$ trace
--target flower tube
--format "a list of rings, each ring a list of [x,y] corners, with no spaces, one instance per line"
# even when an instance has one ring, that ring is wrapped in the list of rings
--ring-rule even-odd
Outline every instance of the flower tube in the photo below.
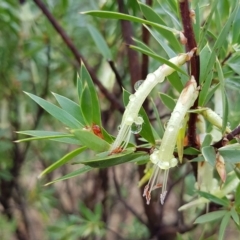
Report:
[[[166,190],[167,186],[167,180],[169,172],[169,169],[176,166],[178,162],[176,158],[175,158],[173,154],[177,139],[178,132],[182,126],[183,121],[185,116],[187,112],[194,103],[198,96],[198,90],[196,82],[193,76],[192,76],[181,93],[173,112],[172,113],[163,137],[159,150],[155,150],[150,156],[150,159],[154,165],[154,170],[149,182],[146,186],[144,190],[143,196],[145,196],[148,204],[150,203],[151,195],[151,191],[157,188],[162,187],[162,192],[160,196],[160,200],[163,205],[164,201],[167,192]],[[165,170],[163,180],[163,184],[157,183],[161,170]]]
[[[164,81],[165,77],[169,75],[175,71],[174,69],[165,64],[161,66],[156,70],[152,73],[148,74],[145,81],[141,84],[134,94],[130,95],[128,104],[125,110],[120,127],[119,132],[115,140],[110,149],[110,154],[124,150],[127,146],[131,133],[131,127],[133,124],[140,125],[143,123],[143,120],[138,114],[143,103],[154,87],[159,83]],[[171,62],[177,66],[182,66],[185,62],[190,60],[197,48],[195,48],[189,52],[185,54],[181,54],[169,60]]]

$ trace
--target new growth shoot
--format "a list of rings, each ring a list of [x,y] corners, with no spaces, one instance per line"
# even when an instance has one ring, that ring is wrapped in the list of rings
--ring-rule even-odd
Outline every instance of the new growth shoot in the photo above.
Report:
[[[142,117],[138,115],[141,107],[143,103],[154,87],[159,83],[164,81],[165,77],[169,75],[175,71],[174,69],[165,64],[160,66],[157,70],[152,73],[148,74],[145,81],[143,81],[141,85],[136,89],[136,92],[129,97],[129,102],[125,110],[120,127],[120,129],[117,136],[110,149],[110,154],[117,153],[124,150],[127,146],[131,135],[131,132],[136,133],[140,132],[143,121]],[[181,54],[169,60],[178,67],[184,64],[185,62],[190,60],[196,50],[196,47],[189,52],[185,54]],[[133,128],[134,126],[134,130],[130,130]],[[135,130],[138,129],[138,131]]]
[[[151,196],[151,191],[157,188],[162,187],[162,192],[159,199],[163,205],[165,197],[167,193],[166,189],[167,187],[167,181],[170,168],[177,166],[178,161],[173,154],[177,139],[178,133],[182,126],[185,116],[190,108],[194,103],[198,96],[198,90],[196,82],[193,76],[192,76],[181,93],[173,112],[172,113],[163,137],[161,145],[159,149],[154,151],[150,156],[150,159],[154,165],[154,170],[149,182],[146,186],[143,194],[146,198],[147,204],[151,203],[150,202]],[[162,170],[164,170],[163,184],[157,183]]]

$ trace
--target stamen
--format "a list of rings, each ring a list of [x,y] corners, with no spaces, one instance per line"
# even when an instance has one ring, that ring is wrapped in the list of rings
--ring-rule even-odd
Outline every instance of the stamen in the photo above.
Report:
[[[164,201],[167,194],[167,191],[165,191],[161,193],[160,197],[160,201],[163,206],[164,202]]]
[[[166,190],[167,188],[167,182],[169,173],[169,169],[168,169],[164,171],[164,175],[163,182],[162,192],[160,196],[160,201],[162,205],[164,204],[164,200],[166,196],[167,192]]]

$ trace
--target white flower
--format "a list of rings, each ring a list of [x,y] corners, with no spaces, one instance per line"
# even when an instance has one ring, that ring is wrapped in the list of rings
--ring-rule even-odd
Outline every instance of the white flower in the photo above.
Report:
[[[150,159],[154,165],[154,171],[150,179],[148,184],[146,186],[143,194],[146,198],[148,204],[150,203],[151,195],[151,191],[159,187],[162,187],[162,193],[160,196],[160,200],[163,205],[164,201],[167,192],[166,190],[167,186],[167,180],[169,172],[169,169],[176,166],[178,162],[176,158],[175,158],[173,154],[177,139],[178,132],[182,126],[182,123],[187,112],[194,103],[198,96],[198,90],[196,82],[192,75],[190,82],[189,80],[182,92],[172,113],[163,137],[161,145],[159,149],[155,151],[150,155]],[[165,170],[163,180],[163,184],[158,183],[158,177],[162,171],[160,170]]]
[[[143,103],[154,87],[159,83],[163,82],[166,76],[168,76],[176,70],[167,65],[163,64],[165,65],[160,66],[157,70],[152,73],[149,73],[146,78],[134,94],[130,95],[128,104],[125,110],[120,127],[119,132],[115,140],[110,149],[110,153],[118,152],[126,148],[131,134],[131,128],[132,124],[142,124],[142,118],[138,116],[139,111]],[[181,54],[169,60],[171,62],[177,66],[182,66],[185,62],[190,60],[196,50],[197,49],[193,49],[193,50],[185,54]]]

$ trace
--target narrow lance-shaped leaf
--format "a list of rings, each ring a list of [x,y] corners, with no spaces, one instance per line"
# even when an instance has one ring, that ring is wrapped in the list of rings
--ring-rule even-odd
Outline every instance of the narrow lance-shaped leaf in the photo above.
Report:
[[[75,157],[80,154],[88,148],[84,146],[85,147],[83,147],[76,149],[73,151],[67,154],[57,161],[48,167],[43,171],[41,173],[39,176],[39,178],[45,175],[46,174],[51,172],[65,164],[69,161]]]
[[[209,25],[211,24],[212,17],[215,11],[216,11],[216,7],[219,2],[219,0],[214,0],[214,2],[212,2],[211,6],[211,10],[207,18],[200,34],[201,34],[200,37],[200,41],[199,46],[201,50],[203,44],[206,39],[207,30],[209,29]]]
[[[159,129],[158,134],[160,137],[161,138],[162,138],[164,133],[164,129],[163,125],[159,116],[159,113],[155,104],[152,98],[151,97],[151,101],[153,108],[154,114],[156,118],[158,125],[158,131]]]
[[[159,33],[155,31],[156,30],[150,28],[145,25],[144,24],[145,29],[146,27],[150,33],[156,40],[160,45],[164,51],[165,51],[169,58],[176,56],[176,54],[167,44],[162,38],[159,34]],[[181,92],[186,82],[184,82],[184,78],[182,76],[180,79],[178,72],[175,72],[168,76],[169,83],[170,82],[175,89],[179,92]],[[139,47],[149,52],[153,52],[150,48],[150,51],[147,46],[142,43],[140,45],[139,41],[137,41],[134,39],[137,43],[138,47]]]
[[[92,104],[91,95],[87,84],[85,83],[84,82],[81,98],[80,103],[81,109],[83,113],[85,121],[87,126],[91,126],[93,123],[93,108]]]
[[[77,128],[82,128],[83,126],[79,121],[67,112],[64,110],[51,103],[50,103],[43,99],[30,93],[24,92],[30,97],[38,104],[50,114],[57,119],[69,127],[72,128],[76,129]]]
[[[72,130],[72,132],[76,137],[77,138],[82,142],[82,144],[93,150],[97,152],[103,152],[109,150],[110,146],[110,144],[106,142],[106,141],[101,138],[97,136],[93,133],[87,129],[82,129],[84,130]]]
[[[207,146],[202,148],[202,153],[205,159],[210,165],[214,167],[216,162],[216,154],[214,148],[211,146]]]
[[[112,55],[110,50],[106,42],[99,31],[93,26],[91,25],[87,25],[87,27],[96,45],[103,56],[106,60],[112,60]]]
[[[177,71],[178,71],[184,74],[185,75],[187,75],[185,71],[184,71],[179,67],[174,64],[168,60],[152,52],[147,51],[139,47],[138,47],[131,45],[130,48],[131,48],[142,53],[147,55],[162,63],[163,63],[169,66]]]
[[[80,99],[85,102],[81,102],[81,107],[83,107],[87,102],[88,101],[90,102],[91,100],[91,109],[87,109],[87,111],[91,112],[92,114],[92,121],[88,123],[91,124],[93,123],[98,125],[101,126],[101,115],[99,102],[95,86],[92,80],[90,75],[87,70],[84,64],[82,62],[81,69],[81,78],[82,84],[84,91],[83,93],[84,95],[85,96]],[[86,110],[82,113],[84,114],[87,114]]]
[[[55,179],[55,180],[50,182],[44,185],[46,186],[60,181],[69,179],[75,177],[79,175],[87,172],[93,169],[93,168],[89,166],[85,166],[68,174],[59,178]]]
[[[220,82],[221,92],[222,98],[223,114],[222,119],[223,117],[222,126],[222,133],[224,133],[227,125],[228,119],[228,103],[226,94],[225,89],[225,85],[224,78],[221,65],[218,59],[217,58],[216,65],[218,74],[218,78]]]
[[[148,20],[152,22],[155,22],[166,26],[166,24],[162,18],[150,7],[147,5],[140,2],[138,2],[141,10],[143,13],[144,17]],[[180,43],[172,32],[170,32],[164,29],[160,30],[162,31],[159,31],[165,39],[169,40],[168,41],[171,45],[177,52],[182,52],[182,47]]]
[[[135,38],[133,38],[134,42],[136,43],[138,47],[149,52],[155,53],[153,51],[153,50],[144,43],[141,41]]]
[[[238,225],[240,224],[239,216],[234,207],[232,207],[231,210],[231,216],[235,223]]]
[[[223,217],[227,212],[226,210],[221,210],[219,211],[211,212],[203,215],[197,218],[194,223],[196,224],[200,224],[213,221]]]
[[[37,139],[39,136],[39,139],[46,139],[54,141],[62,142],[70,144],[74,144],[79,145],[81,144],[79,140],[75,138],[72,134],[68,134],[59,132],[47,131],[31,130],[27,130],[29,131],[19,131],[16,133],[21,134],[32,136],[36,138],[32,140],[39,140]],[[31,138],[27,138],[29,139],[30,142],[31,140]],[[22,139],[20,139],[19,141],[20,143]]]
[[[82,125],[86,125],[84,118],[84,117],[80,108],[80,106],[71,100],[65,97],[55,93],[52,93],[58,102],[61,107],[61,108],[67,112],[79,121]]]
[[[160,98],[165,106],[171,110],[174,110],[176,103],[173,98],[172,99],[169,95],[159,92],[159,94]]]
[[[222,240],[224,239],[224,235],[228,224],[229,224],[231,213],[229,212],[227,212],[223,218],[220,225],[218,240]]]
[[[219,198],[211,194],[206,192],[198,191],[199,195],[209,200],[210,201],[226,207],[228,207],[230,203],[229,200],[225,199]]]
[[[179,31],[178,30],[153,22],[143,19],[133,16],[121,13],[115,12],[105,11],[101,11],[95,10],[97,11],[92,11],[82,12],[82,14],[85,14],[90,15],[95,17],[104,18],[115,19],[128,20],[130,21],[149,25],[155,28],[160,30],[164,29],[175,34],[177,33],[178,35]]]
[[[81,160],[75,163],[78,163],[83,164],[96,168],[104,168],[121,164],[129,162],[135,162],[147,160],[149,159],[149,155],[148,154],[144,152],[140,152],[134,153],[132,152],[136,149],[134,148],[129,148],[124,151],[124,152],[117,154],[109,155],[101,157],[96,157],[95,159],[85,160]]]
[[[222,29],[212,49],[212,51],[211,55],[207,64],[207,68],[204,74],[203,79],[207,77],[215,62],[217,56],[224,42],[225,40],[226,42],[226,36],[227,36],[233,22],[239,7],[239,3],[236,1],[234,2],[235,8],[231,14],[230,15],[226,23]]]

